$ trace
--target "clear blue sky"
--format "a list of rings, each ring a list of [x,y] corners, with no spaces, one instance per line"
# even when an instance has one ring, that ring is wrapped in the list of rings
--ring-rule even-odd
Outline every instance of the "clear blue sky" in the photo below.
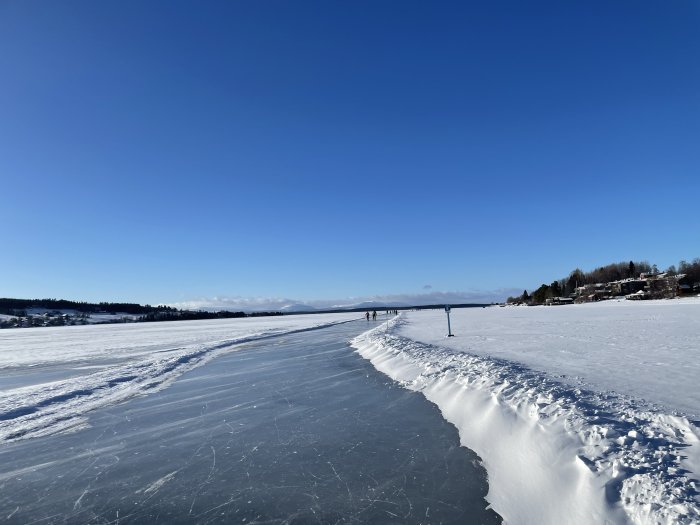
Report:
[[[0,296],[171,302],[218,296],[289,297],[300,301],[453,290],[529,289],[565,275],[578,265],[584,269],[619,260],[646,259],[663,267],[700,255],[700,5],[697,1],[471,2],[84,1],[0,1]]]

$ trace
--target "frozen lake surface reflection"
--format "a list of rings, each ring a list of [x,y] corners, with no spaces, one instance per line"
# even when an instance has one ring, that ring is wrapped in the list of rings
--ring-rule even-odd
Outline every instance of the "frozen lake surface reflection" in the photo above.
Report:
[[[72,433],[5,444],[0,449],[0,520],[12,523],[432,523],[500,523],[500,518],[486,507],[487,478],[474,453],[459,446],[458,433],[422,395],[404,389],[375,370],[371,364],[353,352],[346,342],[368,328],[363,321],[251,343],[184,374],[171,386],[157,393],[89,413],[90,427]]]

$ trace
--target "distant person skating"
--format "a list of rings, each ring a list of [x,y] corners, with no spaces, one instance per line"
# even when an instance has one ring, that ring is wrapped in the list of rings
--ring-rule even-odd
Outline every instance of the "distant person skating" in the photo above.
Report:
[[[375,322],[376,321],[377,315],[376,309],[375,311],[374,310],[372,314],[372,318]]]
[[[370,314],[368,310],[365,315],[365,316],[367,320],[368,322],[369,320]]]

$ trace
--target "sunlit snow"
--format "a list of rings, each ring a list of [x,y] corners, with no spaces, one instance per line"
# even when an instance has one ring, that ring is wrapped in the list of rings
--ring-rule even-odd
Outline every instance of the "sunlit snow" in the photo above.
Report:
[[[516,523],[697,523],[700,518],[697,477],[700,472],[699,429],[696,415],[700,412],[697,379],[700,375],[700,300],[621,302],[549,307],[516,307],[451,310],[453,337],[448,338],[445,311],[411,312],[354,340],[353,345],[380,370],[409,387],[419,391],[439,406],[445,418],[459,427],[461,442],[481,455],[489,475],[490,489],[488,499],[504,520]]]

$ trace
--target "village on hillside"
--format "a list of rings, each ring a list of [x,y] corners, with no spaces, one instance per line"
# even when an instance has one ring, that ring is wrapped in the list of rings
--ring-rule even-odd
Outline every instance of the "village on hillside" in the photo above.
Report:
[[[658,267],[645,260],[613,263],[598,267],[590,271],[583,271],[578,267],[565,278],[555,280],[549,285],[543,284],[530,294],[525,290],[522,295],[508,298],[505,304],[518,305],[557,305],[592,302],[601,300],[625,298],[629,300],[670,299],[683,296],[700,295],[700,258],[696,258],[691,261],[681,260],[677,267],[673,264],[663,271],[659,271]]]
[[[670,299],[686,296],[700,295],[700,282],[695,282],[688,276],[684,274],[652,273],[641,273],[638,278],[628,278],[609,282],[588,284],[577,286],[571,294],[564,296],[554,296],[544,298],[544,302],[533,301],[533,296],[523,296],[516,298],[509,298],[509,304],[534,304],[557,305],[591,302],[624,297],[629,300]]]

